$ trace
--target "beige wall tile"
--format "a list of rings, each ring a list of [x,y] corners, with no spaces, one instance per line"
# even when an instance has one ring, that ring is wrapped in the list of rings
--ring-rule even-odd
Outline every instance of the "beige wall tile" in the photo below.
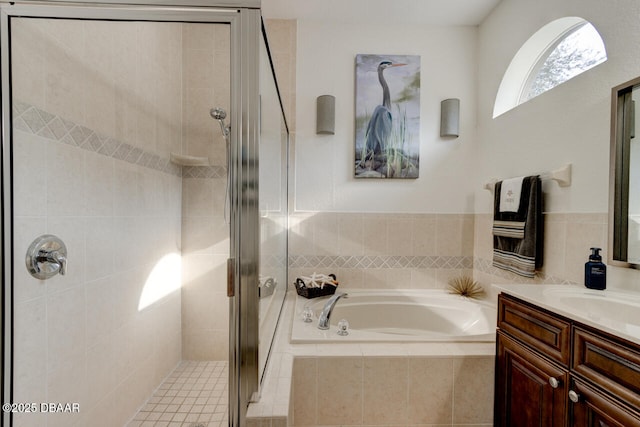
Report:
[[[492,423],[493,417],[494,361],[493,357],[476,358],[468,357],[454,359],[454,406],[453,422],[461,424],[476,423]]]
[[[411,288],[428,289],[435,288],[437,283],[437,269],[431,268],[417,268],[411,270]]]
[[[442,215],[437,217],[436,242],[436,248],[438,256],[454,256],[462,253],[465,242],[463,241],[464,237],[463,219],[457,215]]]
[[[312,217],[311,221],[313,225],[313,240],[317,255],[333,255],[339,247],[338,241],[342,238],[339,233],[339,223],[337,215],[330,213],[319,213]]]
[[[221,217],[189,217],[182,220],[182,248],[184,253],[200,253],[223,254],[228,253],[229,249],[229,241],[228,228]]]
[[[413,255],[413,242],[414,238],[413,231],[413,223],[412,218],[408,217],[394,218],[392,217],[388,219],[387,226],[387,240],[388,244],[386,253],[389,255]]]
[[[316,358],[295,357],[293,363],[292,391],[293,417],[293,425],[300,426],[308,426],[317,424],[316,420],[318,397],[318,367]]]
[[[116,101],[115,82],[111,76],[106,76],[96,70],[85,77],[85,92],[86,96],[83,96],[82,106],[84,110],[84,123],[87,127],[106,135],[114,135],[116,122]],[[151,151],[155,147],[151,147]]]
[[[353,289],[354,288],[364,288],[366,284],[364,280],[364,273],[362,269],[349,269],[341,268],[337,270],[337,278],[340,284],[341,288]]]
[[[214,31],[217,26],[208,24],[189,23],[191,24],[182,24],[182,42],[183,49],[195,49],[208,50],[212,51],[214,48],[214,42],[215,38]]]
[[[25,302],[19,302],[14,305],[14,330],[13,355],[14,359],[13,374],[13,402],[47,402],[47,353],[42,347],[42,343],[46,342],[46,301],[44,297]],[[47,424],[44,414],[14,414],[14,422],[18,425],[35,426]],[[29,331],[29,333],[18,333],[21,331]]]
[[[45,109],[60,116],[78,123],[84,123],[85,115],[83,100],[86,75],[81,59],[81,45],[76,51],[72,51],[67,47],[49,38],[44,48],[45,91]],[[72,21],[60,21],[59,26],[77,26],[72,32],[77,34],[69,38],[82,41],[82,27]],[[59,34],[65,34],[64,30]]]
[[[408,360],[404,358],[364,358],[364,369],[363,424],[406,424],[408,419]]]
[[[363,417],[362,407],[363,403],[363,359],[359,357],[344,358],[337,357],[333,358],[318,358],[317,409],[317,424],[322,425],[349,424],[361,424]]]
[[[412,242],[413,246],[412,254],[418,256],[426,256],[437,255],[436,246],[436,230],[437,220],[435,215],[416,215],[412,220],[412,228],[411,230],[413,238]]]
[[[187,332],[183,331],[182,336],[182,358],[188,360],[223,360],[228,359],[228,330],[208,329],[200,329],[194,332]]]
[[[453,400],[453,360],[449,358],[409,358],[409,424],[450,424],[452,420]]]
[[[588,261],[588,257],[590,253],[589,247],[599,247],[603,248],[602,254],[604,259],[606,259],[606,239],[607,225],[601,222],[589,222],[585,219],[577,223],[572,217],[567,224],[565,267],[565,274],[568,279],[578,283],[584,283],[584,264]]]
[[[474,222],[475,226],[474,251],[474,258],[492,259],[493,248],[492,223],[493,222],[492,215],[488,214],[477,214]]]
[[[13,157],[13,181],[14,215],[19,216],[32,216],[42,209],[42,201],[43,193],[46,194],[47,178],[46,173],[34,173],[34,171],[46,171],[47,165],[47,140],[35,135],[20,131],[14,130]],[[40,189],[37,191],[32,191],[35,189]]]
[[[363,222],[362,215],[358,214],[339,214],[337,219],[338,221],[338,229],[337,250],[334,254],[343,255],[361,255],[364,253],[363,240]]]
[[[553,275],[560,277],[565,277],[565,259],[567,255],[566,244],[567,226],[566,222],[556,221],[547,219],[544,224],[545,228],[544,233],[544,253],[543,268],[546,274]]]
[[[55,216],[84,216],[86,212],[86,202],[84,198],[84,183],[77,177],[84,171],[85,165],[83,151],[66,144],[53,143],[47,145],[47,168],[46,175],[48,183],[55,183],[55,185],[46,185],[47,214]]]
[[[12,64],[14,72],[12,75],[13,93],[16,98],[24,102],[43,108],[45,104],[45,60],[44,53],[45,45],[40,27],[37,24],[38,20],[30,19],[13,19],[11,28],[12,40]]]
[[[436,272],[436,281],[435,288],[443,289],[447,289],[449,282],[453,279],[458,277],[465,276],[473,277],[473,270],[469,269],[438,269]]]
[[[369,214],[364,216],[363,221],[363,233],[364,253],[367,255],[386,255],[388,246],[388,235],[387,228],[388,224],[385,216],[377,214]]]

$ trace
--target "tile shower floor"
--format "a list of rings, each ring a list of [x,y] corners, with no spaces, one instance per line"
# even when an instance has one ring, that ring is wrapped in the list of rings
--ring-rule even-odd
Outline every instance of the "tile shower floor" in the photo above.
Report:
[[[208,427],[228,426],[228,361],[182,361],[178,366],[157,389],[145,404],[127,425],[129,427]]]

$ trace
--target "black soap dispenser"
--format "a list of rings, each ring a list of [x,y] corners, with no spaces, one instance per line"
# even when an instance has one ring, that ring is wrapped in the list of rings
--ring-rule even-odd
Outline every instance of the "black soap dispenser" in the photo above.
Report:
[[[589,248],[592,252],[587,263],[585,263],[585,286],[590,289],[603,290],[606,288],[606,265],[602,262],[602,258],[599,252],[602,248]]]

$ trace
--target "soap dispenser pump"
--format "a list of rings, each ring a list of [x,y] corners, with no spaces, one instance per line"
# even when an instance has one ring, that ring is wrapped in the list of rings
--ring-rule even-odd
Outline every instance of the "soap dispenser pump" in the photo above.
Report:
[[[606,265],[602,262],[602,258],[599,252],[602,248],[595,248],[589,248],[592,252],[587,263],[585,263],[585,286],[590,289],[603,290],[606,288]]]

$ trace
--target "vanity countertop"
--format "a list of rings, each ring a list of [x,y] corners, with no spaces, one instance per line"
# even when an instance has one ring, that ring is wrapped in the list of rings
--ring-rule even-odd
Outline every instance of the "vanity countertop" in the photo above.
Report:
[[[579,285],[553,285],[493,284],[495,289],[576,321],[600,329],[640,345],[640,292],[609,290],[591,290]]]

